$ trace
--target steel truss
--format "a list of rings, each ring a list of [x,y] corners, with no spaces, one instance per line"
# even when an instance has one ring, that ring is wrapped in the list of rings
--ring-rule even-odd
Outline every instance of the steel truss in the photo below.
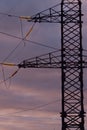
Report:
[[[84,116],[83,97],[83,65],[82,54],[82,32],[81,27],[82,29],[81,10],[81,2],[78,0],[63,0],[61,4],[61,37],[62,35],[61,41],[62,65],[61,69],[62,67],[62,114],[61,112],[62,120],[62,130],[84,130]],[[68,67],[67,68],[67,63],[69,67],[70,66],[69,61],[72,65],[74,62],[78,63],[77,67],[74,65],[72,68]]]
[[[48,53],[42,55],[27,59],[18,64],[18,67],[21,68],[54,68],[55,69],[62,68],[61,55],[61,50],[58,50]],[[75,61],[71,62],[67,62],[66,67],[72,69],[73,67],[78,68],[78,65],[80,67],[78,62],[77,61],[73,62]],[[85,55],[87,54],[83,55],[83,59],[82,66],[83,68],[87,68],[87,55]]]
[[[82,38],[82,23],[81,16],[82,18],[81,7],[81,1],[79,0],[62,0],[61,5],[61,11],[57,11],[57,6],[55,6],[49,9],[39,13],[33,16],[29,19],[28,18],[28,22],[46,22],[57,23],[61,23],[61,54],[57,51],[46,54],[47,55],[40,56],[25,60],[18,65],[20,69],[21,68],[61,68],[62,78],[61,76],[62,88],[62,110],[61,114],[62,120],[62,130],[84,130],[84,113],[83,94],[83,68],[87,68],[87,62],[83,60]]]

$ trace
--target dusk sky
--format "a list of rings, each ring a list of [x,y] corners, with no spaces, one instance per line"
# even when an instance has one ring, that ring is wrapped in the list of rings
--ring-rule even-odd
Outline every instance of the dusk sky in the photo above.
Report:
[[[8,66],[2,66],[1,64],[0,69],[0,130],[61,130],[61,119],[60,115],[61,109],[61,69],[39,69],[41,68],[36,69],[34,68],[20,69],[16,75],[5,82],[2,81],[9,78],[18,68],[13,66],[14,67]],[[19,64],[23,60],[37,56],[54,51],[61,48],[61,27],[60,23],[56,24],[48,23],[36,23],[32,31],[29,36],[26,37],[28,41],[24,41],[20,39],[10,36],[11,35],[24,38],[29,31],[33,23],[30,23],[25,20],[21,20],[17,17],[11,17],[14,16],[31,16],[46,9],[55,5],[61,3],[61,0],[9,0],[0,0],[0,62],[3,62]],[[87,0],[82,0],[82,11],[84,15],[82,19],[83,19],[83,48],[87,49],[87,13]],[[84,75],[84,102],[85,112],[87,112],[87,72],[85,68]],[[87,117],[85,117],[85,130],[87,130]],[[11,14],[11,16],[5,15],[6,14]],[[36,42],[43,45],[36,44]],[[60,5],[58,9],[60,11]]]

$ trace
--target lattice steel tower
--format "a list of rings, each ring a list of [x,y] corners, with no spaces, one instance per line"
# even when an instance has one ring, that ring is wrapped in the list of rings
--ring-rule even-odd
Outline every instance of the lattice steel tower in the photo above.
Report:
[[[28,22],[42,22],[57,23],[61,23],[61,57],[59,57],[57,53],[58,51],[46,54],[47,55],[40,56],[26,60],[25,60],[18,65],[20,69],[21,67],[25,68],[61,68],[62,76],[62,81],[61,79],[62,85],[62,110],[61,114],[62,120],[62,130],[84,130],[84,114],[83,95],[83,68],[87,68],[87,62],[85,62],[83,61],[83,57],[82,50],[83,52],[82,45],[82,23],[81,16],[82,18],[81,7],[81,1],[79,0],[62,0],[61,5],[61,11],[58,11],[58,7],[57,5],[53,7],[39,13],[33,16],[28,19]]]
[[[62,62],[62,116],[62,130],[84,130],[84,115],[83,98],[83,70],[82,61],[83,63],[82,54],[82,31],[81,8],[81,1],[79,0],[62,0],[61,7],[61,44]]]

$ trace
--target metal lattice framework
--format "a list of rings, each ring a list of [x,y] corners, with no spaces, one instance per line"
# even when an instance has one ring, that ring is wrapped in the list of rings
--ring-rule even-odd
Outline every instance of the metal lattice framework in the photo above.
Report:
[[[23,61],[19,64],[18,65],[19,68],[52,68],[57,69],[62,67],[61,56],[61,50],[58,50],[45,54],[35,57],[27,59]],[[74,60],[72,64],[72,62],[67,62],[66,67],[69,68],[74,68],[72,67],[78,68],[78,64],[79,65],[77,61],[74,62]],[[87,68],[87,58],[86,53],[84,56],[83,54],[83,59],[84,57],[82,64],[83,68]]]
[[[61,68],[62,78],[61,77],[62,87],[62,110],[61,114],[62,120],[62,130],[84,130],[84,113],[83,94],[83,68],[87,68],[87,62],[83,61],[82,38],[82,23],[81,16],[82,18],[81,7],[81,1],[79,0],[62,0],[61,5],[61,11],[58,11],[58,6],[55,6],[49,9],[39,13],[33,16],[28,19],[28,22],[46,22],[57,23],[61,23],[61,52],[60,56],[58,51],[57,51],[49,53],[45,55],[40,56],[33,58],[25,60],[18,65],[20,69],[22,67],[25,68]]]
[[[82,33],[81,29],[82,25],[81,16],[81,2],[78,0],[63,0],[61,6],[61,16],[62,14],[61,21],[61,32],[62,38],[61,42],[62,56],[62,130],[84,130],[84,117],[83,98],[83,78],[82,53]],[[77,67],[74,65],[71,69],[70,65],[73,64],[74,64],[74,62],[78,63]],[[68,63],[68,67],[67,65]]]

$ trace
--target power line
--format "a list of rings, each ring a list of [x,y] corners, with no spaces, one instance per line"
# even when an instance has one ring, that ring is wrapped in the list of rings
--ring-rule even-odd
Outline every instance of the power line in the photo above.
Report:
[[[11,76],[6,79],[5,78],[5,74],[3,66],[2,67],[3,78],[4,80],[0,83],[3,83],[4,81],[6,87],[6,81],[12,78],[19,70],[18,68]],[[7,60],[13,53],[19,46],[23,40],[21,40],[18,44],[8,55],[3,61],[3,62]],[[35,24],[35,22],[32,27],[31,27],[29,31],[26,35],[24,39],[28,38],[27,37],[31,32],[32,31]],[[20,20],[21,26],[21,31],[23,37],[22,25],[21,21]],[[3,64],[2,63],[2,65],[3,65]]]
[[[20,45],[22,41],[20,41],[17,45],[7,56],[7,57],[4,58],[3,62],[5,62],[15,51]]]
[[[19,18],[20,16],[15,15],[7,13],[1,12],[0,13],[1,15],[5,15],[9,17]]]
[[[28,20],[28,17],[30,18],[30,16],[22,16],[12,14],[3,12],[0,12],[1,15],[4,15],[10,17],[18,18],[22,18],[26,20]],[[54,8],[61,5],[61,3],[60,3],[58,4],[57,4],[49,8]],[[46,9],[41,12],[43,12],[49,10],[47,9]],[[32,16],[31,15],[31,17],[32,17]]]
[[[5,84],[7,83],[5,82],[9,80],[13,77],[19,72],[20,68],[17,68],[19,69],[15,69],[17,70],[15,71],[7,78],[5,78],[4,70],[2,70],[3,76],[3,78],[4,80],[0,82],[0,84],[6,83]]]
[[[14,38],[18,39],[24,41],[22,40],[29,42],[29,43],[33,43],[33,44],[41,46],[52,49],[57,50],[57,49],[51,46],[49,46],[45,44],[38,42],[30,40],[25,39],[14,35],[3,32],[0,32],[1,34]]]
[[[20,23],[21,33],[22,39],[24,38],[23,29],[22,20],[20,18]],[[24,40],[23,40],[24,44],[25,47],[25,43],[26,44]]]
[[[21,32],[22,38],[21,38],[17,36],[12,35],[4,32],[0,32],[1,34],[14,38],[16,38],[21,40],[17,45],[7,56],[3,61],[4,62],[11,56],[20,45],[23,40],[25,46],[25,41],[30,42],[36,45],[42,46],[53,49],[57,49],[56,48],[42,44],[43,43],[34,42],[36,41],[27,40],[26,38],[31,32],[32,31],[35,24],[36,23],[34,23],[28,32],[25,36],[24,38],[23,35],[23,31],[22,22],[20,18]],[[5,87],[6,85],[6,81],[12,78],[14,73],[15,73],[15,72],[12,74],[13,75],[7,78],[5,78],[5,75],[4,68],[2,69],[3,75],[3,81],[0,82],[0,84],[5,83]],[[6,14],[5,14],[3,15],[8,15]],[[9,16],[10,16],[10,15],[9,14]],[[18,72],[18,71],[17,70],[17,72]]]
[[[10,113],[4,114],[5,115],[0,115],[0,117],[9,116],[7,115],[12,115],[25,112],[27,111],[31,111],[45,107],[51,104],[53,104],[60,101],[61,100],[54,100],[56,101],[52,101],[42,105],[37,106],[32,108],[28,108],[18,111]]]

